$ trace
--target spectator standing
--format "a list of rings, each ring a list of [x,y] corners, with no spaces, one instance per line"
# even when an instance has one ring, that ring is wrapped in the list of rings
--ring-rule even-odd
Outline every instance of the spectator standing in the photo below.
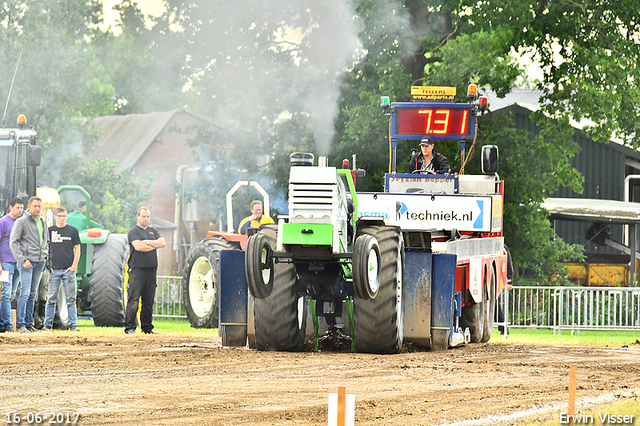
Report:
[[[42,200],[36,196],[29,198],[28,207],[28,213],[16,220],[12,229],[10,239],[10,249],[16,260],[20,276],[21,288],[18,302],[16,326],[18,332],[25,333],[40,331],[33,327],[34,302],[41,276],[45,266],[46,255],[48,250],[48,231],[46,222],[40,214],[42,206]]]
[[[262,215],[263,207],[262,202],[258,200],[251,201],[250,209],[252,214],[241,221],[239,225],[238,231],[240,234],[247,235],[247,228],[251,226],[258,227],[263,224],[275,224],[272,218],[266,215]]]
[[[43,330],[48,331],[52,330],[57,301],[61,284],[64,286],[69,320],[69,327],[71,331],[80,331],[77,326],[77,313],[76,298],[77,292],[76,271],[81,252],[80,240],[78,231],[75,227],[67,225],[67,211],[65,207],[61,206],[55,209],[55,216],[56,224],[49,228],[49,256],[47,260],[47,264],[50,271],[45,318]]]
[[[14,197],[9,204],[9,213],[0,220],[0,273],[4,273],[6,279],[0,280],[2,287],[0,305],[0,332],[7,331],[15,331],[11,316],[11,303],[15,296],[18,286],[20,277],[17,268],[16,260],[11,251],[9,242],[12,228],[16,220],[22,216],[24,205],[22,198]]]
[[[129,274],[128,289],[128,298],[125,316],[125,333],[134,335],[137,324],[136,318],[140,297],[142,300],[142,307],[140,319],[141,331],[146,334],[158,334],[153,329],[152,318],[156,287],[156,278],[158,262],[157,257],[157,249],[165,247],[165,240],[156,229],[149,226],[150,220],[150,212],[148,208],[142,206],[137,212],[137,224],[128,231],[128,239],[130,247],[130,255],[128,263]]]

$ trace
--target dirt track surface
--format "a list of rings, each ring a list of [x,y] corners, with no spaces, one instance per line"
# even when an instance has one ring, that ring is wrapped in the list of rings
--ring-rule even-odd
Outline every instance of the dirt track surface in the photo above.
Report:
[[[67,332],[21,334],[0,334],[0,420],[5,423],[9,412],[80,413],[80,425],[327,425],[327,396],[341,385],[356,396],[356,425],[428,425],[509,413],[567,402],[569,365],[574,363],[578,365],[577,399],[613,394],[624,394],[636,398],[640,392],[640,347],[636,344],[626,348],[545,347],[497,343],[477,344],[442,352],[404,352],[398,355],[381,355],[321,352],[292,353],[258,352],[244,348],[223,348],[217,335],[188,337],[174,335],[84,336]],[[520,424],[524,420],[512,421],[503,424]],[[547,418],[559,419],[556,412]]]

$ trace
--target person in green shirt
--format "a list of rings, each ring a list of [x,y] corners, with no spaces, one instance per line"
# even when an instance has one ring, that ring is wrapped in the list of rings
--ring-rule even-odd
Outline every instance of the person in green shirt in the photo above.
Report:
[[[77,209],[72,212],[68,214],[67,220],[67,224],[71,225],[78,229],[79,232],[87,229],[86,222],[86,200],[82,200],[78,202]],[[97,222],[90,220],[90,228],[94,228],[105,229],[105,227]]]

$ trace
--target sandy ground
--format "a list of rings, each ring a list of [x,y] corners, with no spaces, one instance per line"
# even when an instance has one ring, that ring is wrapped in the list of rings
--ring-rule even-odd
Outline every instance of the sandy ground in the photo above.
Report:
[[[476,344],[441,352],[422,352],[407,350],[398,355],[379,355],[326,352],[285,353],[259,352],[245,348],[223,348],[217,335],[180,336],[176,334],[157,335],[85,336],[68,332],[22,334],[8,333],[0,335],[0,413],[3,424],[11,413],[44,413],[50,425],[52,412],[61,420],[66,413],[79,413],[79,425],[327,425],[327,396],[341,385],[356,396],[356,425],[431,425],[489,416],[498,416],[538,407],[566,403],[571,363],[578,365],[577,399],[613,395],[637,399],[640,394],[640,345],[633,343],[623,348],[548,347],[508,344],[498,337],[486,344]],[[558,410],[529,418],[559,419]],[[524,420],[506,420],[501,424],[522,424]]]

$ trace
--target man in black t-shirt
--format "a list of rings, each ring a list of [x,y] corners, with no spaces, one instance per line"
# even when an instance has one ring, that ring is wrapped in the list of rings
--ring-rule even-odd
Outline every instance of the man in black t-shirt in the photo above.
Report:
[[[158,263],[156,249],[165,247],[165,240],[156,229],[148,226],[150,221],[150,212],[148,208],[142,207],[138,210],[137,217],[138,223],[129,230],[128,237],[130,248],[130,257],[128,263],[129,272],[128,295],[125,317],[125,333],[134,335],[137,325],[136,316],[138,309],[138,300],[142,298],[141,325],[142,332],[148,334],[158,334],[153,330],[152,317],[156,286],[156,275]]]
[[[47,261],[47,267],[50,271],[47,295],[47,300],[43,330],[52,330],[56,305],[61,283],[64,287],[68,312],[69,326],[71,331],[80,331],[77,326],[77,317],[76,296],[77,292],[76,271],[80,255],[80,240],[78,230],[74,227],[66,224],[67,216],[67,211],[65,207],[61,206],[55,209],[55,215],[56,225],[49,227],[49,255]]]

